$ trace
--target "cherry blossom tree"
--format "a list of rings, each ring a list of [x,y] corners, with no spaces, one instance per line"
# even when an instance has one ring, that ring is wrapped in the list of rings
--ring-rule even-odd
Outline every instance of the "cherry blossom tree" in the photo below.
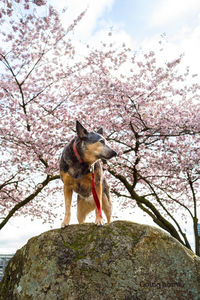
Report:
[[[101,52],[97,51],[90,56],[93,62],[93,76],[87,75],[84,81],[96,87],[88,92],[88,86],[77,99],[80,105],[81,100],[86,112],[85,123],[95,122],[104,126],[106,130],[108,139],[114,143],[114,147],[120,154],[116,161],[111,161],[107,166],[108,171],[113,175],[113,192],[119,197],[124,197],[125,204],[133,202],[152,218],[154,222],[191,250],[191,246],[178,216],[184,219],[191,218],[194,227],[195,251],[199,256],[199,241],[197,229],[198,218],[197,211],[199,204],[199,192],[200,177],[199,164],[200,152],[199,148],[200,138],[200,124],[199,85],[195,83],[191,84],[189,69],[181,76],[180,71],[181,58],[165,64],[161,67],[156,60],[155,54],[151,52],[142,56],[129,54],[129,50],[124,47],[123,51],[117,53],[109,50]],[[99,111],[95,115],[93,111]],[[100,66],[101,72],[97,71]],[[114,76],[117,70],[118,75]]]
[[[43,199],[47,199],[49,195],[56,191],[58,185],[50,184],[59,178],[58,165],[58,152],[63,146],[68,135],[71,115],[68,101],[75,91],[79,88],[74,79],[75,74],[85,66],[81,63],[74,62],[74,48],[69,36],[83,16],[84,12],[67,28],[63,29],[57,12],[50,6],[45,6],[45,10],[39,10],[44,6],[46,1],[39,0],[31,1],[19,1],[1,1],[0,20],[1,25],[0,34],[1,38],[0,53],[0,63],[1,67],[0,82],[0,151],[1,161],[0,170],[1,174],[0,193],[0,204],[2,220],[0,228],[4,226],[13,215],[19,213],[41,217],[42,215],[50,222],[55,216],[52,209],[50,213],[49,207],[57,205],[51,203],[47,204]]]
[[[181,58],[164,64],[159,64],[153,51],[147,54],[134,54],[124,45],[115,48],[111,42],[95,49],[88,47],[86,57],[78,60],[72,42],[68,37],[85,13],[80,15],[68,29],[63,29],[56,11],[51,6],[45,15],[38,17],[35,6],[44,5],[44,1],[24,1],[23,15],[16,13],[17,1],[4,1],[4,9],[1,14],[1,34],[3,41],[0,47],[0,62],[1,66],[0,83],[0,140],[1,162],[0,207],[3,220],[0,225],[1,229],[15,213],[40,217],[50,222],[55,217],[54,208],[55,202],[48,201],[61,187],[58,182],[58,162],[63,146],[73,134],[74,121],[77,119],[84,123],[87,128],[95,129],[102,125],[105,130],[105,135],[119,154],[117,158],[104,165],[110,175],[112,190],[124,205],[136,205],[152,218],[154,222],[190,249],[191,246],[179,218],[191,218],[194,227],[195,251],[199,256],[199,243],[197,229],[198,217],[197,212],[199,200],[199,138],[200,126],[199,85],[195,83],[191,84],[189,70],[180,73]]]

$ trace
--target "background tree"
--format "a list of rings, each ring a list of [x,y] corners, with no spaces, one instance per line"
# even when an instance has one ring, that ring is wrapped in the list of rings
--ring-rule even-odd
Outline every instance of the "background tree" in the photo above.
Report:
[[[0,34],[1,38],[0,55],[1,72],[0,77],[0,149],[1,161],[0,170],[1,174],[0,195],[1,200],[0,204],[2,219],[0,226],[1,229],[15,213],[30,214],[34,216],[42,216],[50,222],[55,217],[53,210],[49,212],[49,206],[56,206],[59,204],[46,203],[47,196],[57,190],[58,186],[49,183],[59,178],[58,171],[58,152],[66,141],[67,131],[71,118],[68,100],[79,87],[74,80],[75,74],[85,66],[74,61],[74,48],[68,36],[85,13],[82,13],[65,31],[61,24],[57,12],[50,6],[42,10],[37,7],[45,5],[45,1],[2,1],[0,19],[1,25]],[[37,195],[37,203],[32,201]]]
[[[0,143],[2,160],[0,193],[1,199],[2,228],[14,213],[31,214],[50,221],[55,218],[53,205],[58,205],[54,202],[46,204],[51,195],[61,188],[57,182],[54,186],[53,181],[58,178],[58,159],[67,138],[71,134],[75,119],[83,121],[87,127],[91,123],[91,129],[97,128],[100,124],[104,127],[107,137],[119,153],[118,158],[109,162],[107,168],[112,177],[112,191],[118,196],[123,197],[124,203],[130,203],[139,207],[149,215],[157,225],[166,230],[183,244],[191,248],[189,241],[177,216],[191,217],[194,225],[194,230],[196,253],[199,254],[197,231],[198,215],[197,217],[199,180],[199,89],[199,84],[189,84],[189,70],[180,76],[179,68],[181,59],[160,66],[153,52],[142,55],[134,54],[124,45],[115,49],[110,42],[108,47],[104,44],[96,50],[88,48],[86,57],[78,60],[71,42],[67,37],[85,13],[81,14],[67,30],[62,29],[58,14],[50,7],[46,16],[38,17],[34,8],[35,3],[24,2],[27,13],[23,9],[23,15],[12,15],[13,2],[6,2],[8,7],[3,13],[1,36],[5,37],[0,50],[0,62],[3,67],[0,77],[1,96]]]
[[[133,202],[152,218],[157,225],[166,230],[188,248],[191,248],[189,241],[178,217],[186,218],[192,218],[195,242],[195,251],[199,256],[199,242],[197,228],[198,219],[197,210],[199,199],[199,161],[200,153],[199,146],[200,138],[199,134],[200,128],[199,115],[200,111],[199,98],[199,84],[189,84],[191,78],[188,69],[182,76],[178,70],[181,62],[181,58],[160,67],[153,52],[144,55],[140,58],[136,55],[130,56],[128,48],[120,53],[115,53],[109,50],[105,53],[99,52],[92,55],[93,63],[93,76],[88,75],[84,82],[90,81],[89,85],[97,87],[88,91],[88,86],[84,96],[84,91],[77,99],[78,103],[82,98],[82,104],[87,112],[85,119],[87,123],[94,119],[97,124],[101,123],[106,128],[109,140],[114,142],[114,146],[120,154],[117,160],[109,162],[108,170],[113,176],[113,192],[118,196],[124,197],[125,201]],[[121,76],[115,76],[117,70],[118,75],[121,71]],[[92,113],[95,108],[98,114]],[[102,72],[98,71],[100,66]]]

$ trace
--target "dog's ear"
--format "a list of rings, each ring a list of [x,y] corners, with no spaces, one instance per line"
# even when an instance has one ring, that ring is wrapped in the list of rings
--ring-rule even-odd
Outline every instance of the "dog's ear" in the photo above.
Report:
[[[88,131],[83,127],[79,121],[76,121],[76,131],[79,138],[83,139],[83,138],[87,137],[88,133]]]
[[[98,134],[103,135],[103,128],[102,127],[98,129],[97,132]]]

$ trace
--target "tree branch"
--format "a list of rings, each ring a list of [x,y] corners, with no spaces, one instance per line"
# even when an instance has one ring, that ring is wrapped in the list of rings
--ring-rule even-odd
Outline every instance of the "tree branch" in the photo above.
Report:
[[[32,200],[42,191],[44,187],[48,185],[48,183],[52,181],[60,178],[60,176],[59,175],[51,176],[47,175],[46,179],[40,184],[38,185],[39,187],[31,194],[22,201],[15,205],[10,211],[7,216],[0,224],[0,230],[4,227],[9,220],[15,213],[17,211]]]
[[[173,225],[167,220],[163,217],[153,204],[143,196],[139,196],[132,187],[132,185],[127,181],[125,177],[121,175],[116,173],[112,170],[109,167],[108,170],[113,176],[121,181],[124,185],[132,197],[136,202],[139,207],[152,217],[153,221],[157,224],[162,228],[168,232],[182,244],[186,246],[180,237],[177,231]],[[191,249],[190,245],[189,244],[189,249]]]

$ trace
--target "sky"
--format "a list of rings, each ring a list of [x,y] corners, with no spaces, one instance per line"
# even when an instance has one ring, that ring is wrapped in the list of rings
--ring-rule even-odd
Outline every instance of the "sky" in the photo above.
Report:
[[[184,66],[189,66],[192,72],[199,74],[200,66],[199,54],[200,52],[200,0],[83,0],[46,0],[52,4],[61,12],[66,7],[66,11],[62,17],[63,26],[68,26],[72,20],[78,16],[83,11],[87,9],[86,15],[77,27],[74,36],[81,43],[96,45],[102,41],[106,40],[108,36],[108,32],[112,31],[112,38],[116,45],[124,43],[136,52],[151,50],[155,50],[163,61],[176,59],[180,54],[184,54],[183,63]],[[0,254],[9,253],[13,253],[24,245],[28,239],[45,231],[51,229],[49,224],[43,224],[42,220],[36,220],[33,222],[28,218],[21,217],[11,218],[9,223],[0,232]],[[122,212],[120,208],[114,202],[114,219],[131,220],[140,223],[154,225],[150,217],[144,217],[143,213],[138,209],[129,209]],[[60,211],[60,218],[56,219],[52,227],[56,228],[60,227],[61,219],[64,215],[64,197],[63,200],[63,210]],[[188,224],[186,229],[192,242],[192,225]],[[77,222],[75,217],[76,213],[75,208],[72,209],[72,224]],[[87,220],[92,223],[94,216],[93,216]]]
[[[78,36],[82,42],[88,42],[97,44],[98,41],[106,39],[106,33],[111,30],[116,44],[125,42],[129,46],[135,51],[143,51],[150,50],[159,51],[162,47],[164,51],[160,53],[164,60],[172,60],[182,54],[184,54],[184,62],[185,66],[190,66],[192,72],[198,73],[200,65],[199,59],[200,39],[200,0],[100,0],[60,0],[62,1],[51,0],[51,4],[55,4],[60,11],[63,7],[67,8],[66,12],[63,17],[63,24],[69,24],[70,21],[81,12],[87,9],[86,14],[76,30]]]

